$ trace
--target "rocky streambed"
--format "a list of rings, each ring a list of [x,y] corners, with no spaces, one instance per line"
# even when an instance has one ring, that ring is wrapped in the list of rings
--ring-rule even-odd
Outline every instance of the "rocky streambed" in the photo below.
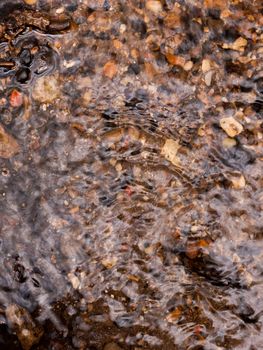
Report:
[[[0,349],[16,350],[77,349],[93,350],[158,349],[166,350],[262,349],[263,286],[262,267],[262,213],[263,203],[262,182],[263,39],[263,9],[261,1],[231,0],[164,0],[160,1],[118,0],[95,1],[91,0],[2,0],[0,6],[0,315]]]

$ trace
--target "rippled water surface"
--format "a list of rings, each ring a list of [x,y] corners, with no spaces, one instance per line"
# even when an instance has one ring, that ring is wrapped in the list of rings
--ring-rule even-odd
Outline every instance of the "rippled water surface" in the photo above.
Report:
[[[0,5],[0,325],[0,348],[13,350],[80,349],[86,350],[157,349],[168,350],[263,349],[263,220],[262,166],[263,52],[263,9],[261,0],[173,0],[151,1],[129,0],[45,0],[31,1],[1,0]]]

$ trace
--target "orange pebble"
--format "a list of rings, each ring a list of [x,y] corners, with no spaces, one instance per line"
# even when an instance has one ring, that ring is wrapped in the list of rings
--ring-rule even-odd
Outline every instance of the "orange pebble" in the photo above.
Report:
[[[22,93],[15,89],[14,89],[11,94],[10,97],[10,105],[13,107],[20,107],[23,103],[23,97]]]

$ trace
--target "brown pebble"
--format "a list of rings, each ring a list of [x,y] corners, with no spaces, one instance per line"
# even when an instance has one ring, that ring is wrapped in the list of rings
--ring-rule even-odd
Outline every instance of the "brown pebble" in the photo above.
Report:
[[[24,2],[28,5],[35,5],[37,2],[37,0],[24,0]]]
[[[181,311],[179,307],[176,307],[175,310],[170,313],[166,316],[166,320],[170,323],[174,323],[175,322],[179,319],[181,315]]]
[[[205,84],[208,86],[210,86],[212,81],[213,72],[211,71],[210,71],[206,73],[205,76]]]
[[[14,155],[18,153],[20,148],[16,140],[4,130],[4,129],[0,124],[0,158],[10,158],[14,156]]]
[[[109,61],[104,65],[103,70],[103,74],[107,77],[111,79],[117,74],[117,67],[115,62],[113,61]]]
[[[231,117],[225,117],[227,118],[222,118],[220,121],[220,125],[223,130],[228,134],[228,136],[232,137],[232,138],[238,135],[243,131],[243,127],[235,118]]]
[[[188,242],[186,248],[186,252],[185,252],[187,257],[190,259],[194,259],[198,256],[199,252],[199,248],[197,244],[195,243],[197,242]]]
[[[150,0],[146,2],[146,8],[156,14],[157,14],[162,11],[162,5],[160,1],[154,0]]]
[[[30,350],[33,345],[38,343],[43,334],[43,330],[42,327],[36,324],[28,311],[20,306],[15,304],[12,304],[7,307],[6,312],[6,317],[9,325],[15,332],[20,342],[23,349],[26,350]]]
[[[118,344],[114,343],[107,343],[109,344],[105,345],[104,350],[122,350],[122,349]]]

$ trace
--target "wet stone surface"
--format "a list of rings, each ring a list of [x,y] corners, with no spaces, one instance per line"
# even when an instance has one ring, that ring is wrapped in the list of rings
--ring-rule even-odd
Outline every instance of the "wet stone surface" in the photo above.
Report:
[[[184,1],[88,0],[2,0],[0,4],[0,339],[0,349],[31,350],[97,350],[160,349],[165,350],[262,349],[263,288],[262,221],[263,195],[262,191],[263,123],[263,9],[261,1],[209,0]]]

